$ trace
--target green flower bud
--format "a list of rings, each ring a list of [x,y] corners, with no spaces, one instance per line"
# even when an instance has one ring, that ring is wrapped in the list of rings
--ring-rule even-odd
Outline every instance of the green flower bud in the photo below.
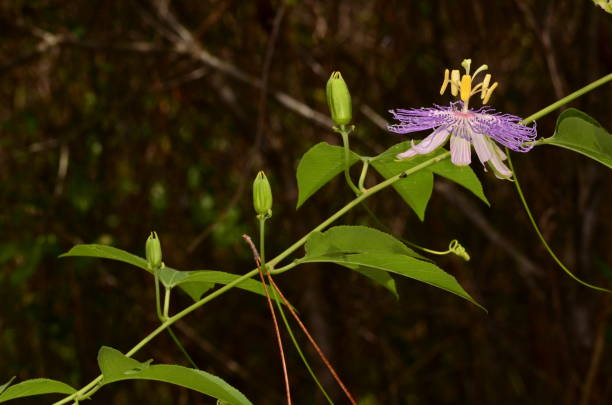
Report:
[[[271,216],[272,212],[271,210],[272,206],[272,194],[270,185],[268,180],[263,171],[259,171],[253,183],[253,203],[255,211],[259,215],[266,215]]]
[[[326,91],[327,102],[330,109],[332,120],[338,125],[345,125],[350,123],[352,118],[352,110],[351,97],[347,86],[340,73],[341,72],[333,72],[328,81],[327,80]]]
[[[160,241],[157,236],[156,232],[151,232],[151,233],[146,242],[145,248],[147,261],[151,269],[156,269],[161,267],[162,263],[162,253]]]

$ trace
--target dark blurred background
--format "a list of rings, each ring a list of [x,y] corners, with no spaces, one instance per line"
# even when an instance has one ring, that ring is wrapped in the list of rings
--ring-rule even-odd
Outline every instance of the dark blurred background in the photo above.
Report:
[[[106,243],[142,255],[147,232],[155,229],[162,239],[165,263],[178,269],[212,269],[242,273],[254,267],[241,233],[256,234],[250,187],[257,170],[264,169],[271,180],[275,199],[268,253],[279,253],[352,197],[342,179],[330,183],[296,212],[295,168],[302,154],[316,142],[340,143],[330,128],[323,87],[332,70],[340,70],[353,93],[355,132],[351,144],[360,154],[373,155],[406,138],[384,131],[388,108],[446,104],[450,98],[438,94],[444,68],[458,67],[463,58],[472,57],[474,67],[486,63],[500,86],[491,103],[499,110],[525,117],[612,70],[612,17],[586,0],[410,1],[364,0],[320,1],[217,0],[63,1],[13,0],[0,3],[0,297],[0,384],[15,374],[20,379],[48,376],[79,387],[97,375],[96,352],[102,344],[126,351],[156,327],[152,279],[143,271],[110,261],[56,258],[76,243]],[[367,204],[397,236],[440,250],[457,237],[473,256],[469,264],[456,257],[435,258],[440,266],[457,277],[465,288],[489,310],[488,314],[451,294],[407,279],[398,279],[400,301],[355,273],[330,265],[307,265],[277,278],[361,404],[608,404],[612,402],[611,297],[578,285],[554,264],[533,233],[511,182],[499,181],[475,164],[492,207],[439,178],[423,224],[391,189],[378,194]],[[565,150],[541,146],[526,155],[514,155],[519,177],[546,238],[577,275],[597,285],[612,286],[612,172],[600,164]],[[262,298],[233,290],[181,321],[175,329],[199,365],[236,386],[256,404],[283,404],[282,376],[268,309]],[[112,385],[96,393],[93,403],[213,404],[211,399],[169,385],[141,382]],[[324,403],[287,340],[295,405]],[[610,84],[572,103],[612,129]],[[167,335],[161,335],[134,357],[187,365]],[[306,352],[338,404],[347,403],[310,348]],[[365,210],[358,208],[340,220],[340,224],[373,224]],[[539,136],[551,136],[557,112],[538,120]],[[175,308],[189,304],[189,299],[178,292]],[[23,403],[50,403],[48,398]]]

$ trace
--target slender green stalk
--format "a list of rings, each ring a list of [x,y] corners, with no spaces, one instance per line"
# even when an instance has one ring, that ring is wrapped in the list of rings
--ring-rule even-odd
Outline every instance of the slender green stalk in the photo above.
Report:
[[[348,127],[345,125],[341,125],[338,131],[341,135],[343,141],[344,155],[344,162],[345,164],[344,169],[344,173],[346,181],[349,186],[353,192],[357,195],[361,194],[360,190],[353,182],[350,176],[350,156],[349,135],[352,131],[352,127]]]
[[[195,362],[186,349],[180,341],[170,326],[168,326],[167,330],[172,339],[177,346],[181,352],[185,357],[190,365],[195,369],[199,369],[199,368]]]
[[[155,289],[156,310],[158,318],[162,320],[162,315],[160,299],[159,278],[159,273],[160,269],[160,267],[153,268],[154,277]]]
[[[509,152],[507,150],[508,161],[511,169],[514,175],[514,182],[517,192],[532,226],[546,250],[563,271],[580,284],[592,289],[605,292],[612,294],[611,290],[593,285],[582,280],[573,274],[572,271],[567,268],[557,256],[550,247],[540,230],[528,205],[517,177]]]
[[[277,293],[276,286],[270,286],[277,306],[286,329],[293,343],[295,348],[299,355],[307,370],[311,376],[321,392],[329,403],[332,405],[334,405],[332,400],[327,393],[315,374],[305,356],[302,351],[300,346],[287,319],[281,304],[279,297]],[[267,277],[271,277],[269,273]]]

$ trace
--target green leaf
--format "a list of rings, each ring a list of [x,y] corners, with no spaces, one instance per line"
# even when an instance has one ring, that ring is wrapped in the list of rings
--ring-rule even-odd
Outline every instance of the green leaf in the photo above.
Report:
[[[588,115],[581,111],[573,108],[571,108],[561,113],[557,121],[555,133],[552,137],[541,139],[538,143],[553,145],[557,146],[577,152],[591,158],[612,169],[612,134],[608,133],[598,122]]]
[[[314,146],[305,153],[299,163],[296,174],[298,187],[298,196],[297,209],[312,195],[331,180],[337,175],[343,172],[344,168],[344,148],[337,146],[333,146],[325,142],[321,142]],[[359,160],[359,156],[350,151],[349,162],[350,167]]]
[[[363,226],[339,226],[331,228],[324,233],[318,232],[311,235],[305,245],[306,253],[306,258],[326,256],[328,257],[341,256],[348,252],[357,253],[370,252],[393,253],[426,259],[387,233],[371,228]],[[350,265],[344,262],[344,266],[365,276],[388,290],[398,298],[395,282],[388,273],[358,265]]]
[[[416,213],[420,220],[424,220],[425,211],[433,190],[433,173],[440,175],[456,183],[470,191],[488,205],[490,205],[484,194],[482,186],[474,171],[468,166],[456,166],[447,159],[434,164],[406,177],[396,182],[393,186],[403,199]],[[394,145],[371,161],[372,166],[386,179],[393,177],[447,151],[440,147],[428,155],[418,155],[409,159],[397,161],[396,155],[409,149],[411,145],[410,140]]]
[[[338,264],[353,270],[359,271],[364,275],[389,272],[411,278],[443,289],[459,296],[482,308],[461,286],[454,277],[445,272],[434,264],[425,260],[418,254],[390,235],[374,229],[361,226],[336,226],[323,233],[318,232],[311,235],[305,245],[306,255],[299,262],[329,262]],[[396,294],[395,286],[385,286],[383,280],[373,279]]]
[[[147,363],[142,363],[127,357],[117,350],[109,347],[101,347],[98,356],[98,362],[103,375],[102,385],[108,384],[119,381],[132,380],[151,380],[169,383],[184,387],[210,396],[233,405],[253,405],[243,394],[220,378],[203,371],[176,365],[151,365]]]
[[[83,244],[79,245],[76,245],[67,252],[59,256],[60,258],[67,257],[92,257],[109,259],[124,262],[140,268],[152,273],[152,271],[148,268],[148,264],[145,259],[120,249],[111,246],[96,244]]]
[[[353,252],[357,253],[374,252],[402,254],[426,260],[428,260],[391,235],[376,229],[364,226],[347,226],[343,225],[333,227],[324,232],[313,233],[304,246],[308,256],[318,256],[326,254],[332,254],[336,252],[344,253]]]
[[[19,398],[31,396],[56,393],[61,394],[72,394],[77,391],[72,387],[62,382],[54,380],[42,378],[37,378],[24,381],[14,385],[10,386],[0,394],[0,403]],[[6,387],[5,383],[2,387]]]

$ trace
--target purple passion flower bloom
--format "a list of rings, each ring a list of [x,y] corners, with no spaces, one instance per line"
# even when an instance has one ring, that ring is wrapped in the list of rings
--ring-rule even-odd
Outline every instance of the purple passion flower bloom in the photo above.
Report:
[[[462,64],[467,72],[459,79],[459,70],[453,70],[449,79],[449,70],[445,70],[445,80],[440,91],[441,95],[450,83],[452,95],[459,95],[460,100],[447,106],[435,106],[431,108],[409,109],[398,109],[390,111],[399,123],[388,126],[390,130],[397,133],[410,133],[424,130],[433,129],[433,132],[416,145],[413,140],[410,149],[397,155],[397,159],[405,159],[422,154],[427,154],[444,144],[450,138],[451,161],[456,165],[462,166],[471,164],[471,146],[473,145],[479,159],[484,166],[486,162],[498,178],[510,179],[513,173],[503,162],[507,157],[501,149],[494,141],[517,152],[527,152],[532,148],[537,134],[535,124],[531,127],[521,125],[521,118],[513,115],[497,113],[491,108],[484,106],[476,110],[468,108],[470,96],[480,93],[483,104],[487,103],[497,83],[489,86],[491,75],[487,74],[481,83],[472,88],[472,81],[478,73],[487,69],[486,65],[481,66],[471,77],[469,73],[471,60],[465,59]]]

